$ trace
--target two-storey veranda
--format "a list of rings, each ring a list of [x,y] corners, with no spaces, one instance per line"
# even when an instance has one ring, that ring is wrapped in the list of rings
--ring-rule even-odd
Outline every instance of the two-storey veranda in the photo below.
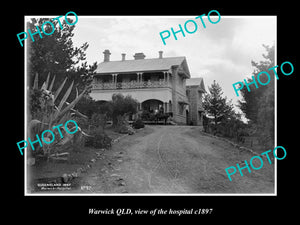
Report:
[[[96,100],[108,101],[111,100],[114,93],[121,93],[124,95],[130,95],[139,102],[139,110],[155,111],[163,107],[164,112],[173,112],[173,118],[176,123],[186,123],[188,100],[186,94],[186,79],[190,78],[190,75],[185,57],[172,57],[162,58],[162,52],[159,52],[159,57],[157,58],[145,59],[145,55],[142,53],[136,53],[133,60],[125,60],[125,54],[122,54],[122,60],[118,61],[110,61],[109,58],[110,52],[106,49],[104,52],[104,61],[98,65],[94,78],[92,91],[90,95]]]

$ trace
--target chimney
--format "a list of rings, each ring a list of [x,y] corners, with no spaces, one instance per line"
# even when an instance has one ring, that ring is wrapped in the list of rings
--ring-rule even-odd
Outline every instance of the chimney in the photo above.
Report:
[[[104,62],[109,62],[110,60],[110,55],[111,55],[110,51],[106,49],[103,53],[104,55]]]
[[[162,59],[163,57],[163,51],[159,51],[159,59]]]
[[[136,60],[140,59],[144,59],[145,57],[144,53],[135,53],[134,58]]]
[[[122,61],[125,61],[125,58],[126,54],[124,53],[120,54],[122,55]]]

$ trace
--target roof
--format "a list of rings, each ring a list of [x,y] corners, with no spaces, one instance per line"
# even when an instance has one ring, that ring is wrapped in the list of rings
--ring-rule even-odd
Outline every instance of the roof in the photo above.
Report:
[[[202,81],[203,83],[203,78],[199,77],[197,78],[191,78],[186,80],[186,86],[199,86]]]
[[[131,72],[156,71],[160,70],[161,71],[165,70],[166,71],[168,70],[172,67],[170,66],[185,64],[183,69],[187,70],[188,75],[189,74],[188,67],[187,69],[186,61],[185,57],[168,57],[164,58],[160,58],[142,59],[133,60],[115,61],[103,62],[99,63],[96,70],[96,74],[114,73]]]
[[[201,90],[205,92],[206,92],[204,84],[203,78],[199,77],[195,78],[186,79],[186,86],[198,86],[200,89]]]

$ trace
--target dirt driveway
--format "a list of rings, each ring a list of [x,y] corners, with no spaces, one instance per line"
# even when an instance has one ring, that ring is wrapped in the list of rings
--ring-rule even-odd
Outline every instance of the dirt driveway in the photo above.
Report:
[[[183,126],[147,126],[145,129],[138,131],[135,135],[129,136],[114,144],[112,150],[108,151],[103,155],[103,159],[96,162],[88,173],[84,175],[80,183],[81,193],[133,193],[166,194],[186,193],[191,194],[212,193],[274,193],[274,170],[273,166],[264,162],[262,169],[256,171],[252,170],[250,174],[244,169],[244,177],[240,176],[239,172],[232,176],[232,182],[229,181],[224,168],[232,166],[245,160],[249,161],[253,155],[246,152],[241,152],[223,141],[204,135],[199,132],[199,127]]]

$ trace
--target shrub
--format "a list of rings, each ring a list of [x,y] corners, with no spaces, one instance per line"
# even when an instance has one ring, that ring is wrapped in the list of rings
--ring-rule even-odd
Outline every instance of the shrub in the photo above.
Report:
[[[118,117],[117,115],[117,120],[116,125],[114,129],[114,131],[122,134],[127,134],[131,135],[135,133],[135,132],[132,127],[130,127],[128,122],[124,117],[119,115]]]
[[[143,127],[145,127],[144,122],[140,119],[138,119],[132,123],[132,127],[135,129],[145,128]]]
[[[95,129],[91,130],[90,135],[93,137],[86,137],[85,144],[85,146],[89,147],[100,148],[105,148],[107,149],[111,147],[111,143],[112,139],[105,133],[102,127],[98,127]]]
[[[116,132],[123,134],[127,134],[129,130],[128,127],[129,126],[124,125],[120,125],[122,126],[119,126],[116,128],[115,129]]]
[[[124,97],[122,94],[118,93],[119,94],[113,94],[112,99],[112,101],[110,101],[110,106],[112,111],[111,115],[113,124],[114,127],[119,126],[119,119],[120,115],[122,117],[131,113],[133,114],[137,112],[137,101],[130,96],[128,95]]]
[[[90,120],[90,125],[94,126],[95,127],[100,127],[104,128],[106,124],[107,121],[106,118],[105,114],[103,114],[93,113]]]

